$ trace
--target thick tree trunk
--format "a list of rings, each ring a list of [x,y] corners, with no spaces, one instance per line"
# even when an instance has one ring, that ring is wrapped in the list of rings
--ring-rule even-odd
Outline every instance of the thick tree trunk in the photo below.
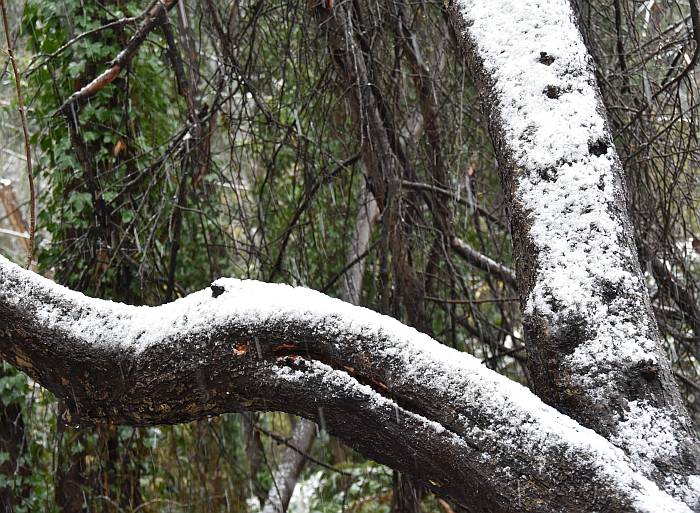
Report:
[[[0,355],[65,400],[75,422],[107,422],[141,425],[183,422],[229,411],[280,410],[317,420],[321,408],[328,431],[368,456],[416,478],[438,493],[480,511],[654,511],[690,511],[632,468],[626,456],[606,440],[543,403],[522,386],[490,371],[469,355],[450,349],[390,318],[305,289],[257,282],[221,279],[208,289],[161,307],[134,307],[86,298],[0,258]]]
[[[509,201],[514,252],[531,371],[538,396],[625,449],[636,467],[673,493],[685,495],[689,502],[697,503],[698,445],[660,340],[636,252],[626,204],[622,169],[609,132],[590,59],[579,32],[568,0],[457,0],[450,6],[452,20],[482,93],[482,104],[487,115]]]

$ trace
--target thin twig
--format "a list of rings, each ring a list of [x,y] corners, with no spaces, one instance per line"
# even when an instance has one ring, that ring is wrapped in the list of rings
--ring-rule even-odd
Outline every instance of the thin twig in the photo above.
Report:
[[[64,44],[60,48],[49,54],[41,54],[31,63],[29,68],[25,70],[26,75],[30,75],[53,59],[64,52],[69,48],[83,39],[113,28],[118,28],[130,24],[136,23],[143,19],[147,14],[150,8],[138,16],[119,19],[96,28],[82,33],[76,36]],[[35,62],[39,59],[45,59],[40,62]]]
[[[36,221],[36,197],[30,147],[30,141],[21,85],[21,80],[14,55],[10,33],[6,7],[4,0],[0,0],[0,8],[2,11],[3,24],[5,32],[7,44],[7,51],[14,74],[18,104],[18,109],[20,114],[25,146],[25,152],[30,195],[30,220],[29,241],[26,267],[30,268],[33,260],[35,243]]]
[[[671,80],[663,84],[660,89],[653,94],[650,99],[643,104],[628,123],[620,130],[620,134],[626,132],[652,104],[660,95],[686,78],[697,65],[700,60],[700,7],[697,0],[689,0],[690,12],[690,17],[692,24],[692,37],[695,43],[694,51],[690,60],[681,72]]]
[[[337,468],[321,461],[306,453],[290,443],[289,440],[270,431],[257,424],[253,424],[253,428],[257,431],[264,434],[279,443],[284,445],[302,455],[302,456],[316,465],[337,473],[353,478],[358,477],[351,473]]]
[[[499,226],[504,227],[503,222],[499,219],[496,216],[474,202],[467,199],[448,189],[434,185],[424,183],[414,182],[406,180],[401,180],[401,186],[410,189],[427,191],[447,196],[460,204],[468,206],[474,211],[491,222]]]
[[[325,293],[335,284],[337,280],[353,267],[361,261],[368,256],[369,252],[375,248],[376,243],[372,243],[369,248],[358,255],[349,262],[328,281],[320,290],[320,292]]]
[[[455,299],[443,298],[430,296],[426,296],[423,298],[427,301],[451,304],[477,304],[492,303],[515,302],[519,301],[519,299],[514,297],[500,298],[478,299],[473,300],[461,299]]]

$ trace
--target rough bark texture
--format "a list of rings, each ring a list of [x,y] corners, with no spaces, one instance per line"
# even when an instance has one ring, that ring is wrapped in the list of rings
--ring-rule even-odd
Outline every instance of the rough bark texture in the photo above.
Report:
[[[0,355],[62,398],[69,406],[73,422],[106,422],[141,425],[183,422],[234,410],[280,410],[317,420],[321,410],[328,430],[367,456],[416,478],[436,492],[477,511],[654,511],[650,504],[667,511],[689,511],[634,470],[619,449],[540,402],[524,388],[481,366],[476,359],[448,348],[394,320],[303,289],[234,280],[219,280],[211,288],[160,308],[137,308],[86,298],[21,269],[0,257]]]
[[[654,343],[653,359],[629,361],[601,355],[584,374],[566,358],[593,340],[581,314],[562,316],[559,303],[566,300],[546,291],[557,284],[543,264],[551,251],[537,243],[537,212],[522,193],[524,181],[557,183],[557,173],[582,162],[561,162],[556,169],[528,167],[514,151],[514,140],[535,141],[536,127],[514,135],[513,123],[525,120],[528,109],[516,110],[498,83],[498,56],[513,48],[526,48],[543,29],[576,31],[565,0],[461,1],[451,8],[451,16],[478,77],[511,204],[517,269],[531,356],[539,390],[544,398],[612,440],[616,445],[541,402],[521,386],[491,372],[469,356],[450,349],[392,319],[302,289],[222,279],[208,289],[159,308],[136,308],[86,298],[23,270],[0,257],[0,355],[66,401],[74,422],[105,422],[141,425],[183,422],[230,411],[279,410],[316,420],[321,410],[327,430],[367,456],[407,474],[473,512],[691,511],[681,500],[696,509],[700,480],[683,481],[694,470],[695,443],[667,363],[660,350],[637,262],[629,254],[632,247],[619,167],[608,137],[589,141],[587,151],[596,158],[607,154],[614,164],[601,182],[601,191],[613,198],[603,208],[618,234],[613,242],[621,249],[614,259],[634,287],[627,291],[621,282],[595,282],[590,304],[603,304]],[[390,166],[370,182],[380,207],[387,209],[401,178],[401,151],[392,143],[357,42],[346,37],[354,31],[344,6],[336,5],[336,12],[325,19],[338,64],[358,86],[357,102],[366,116],[362,121],[372,147],[366,162],[371,174],[380,166]],[[635,419],[630,404],[642,405],[663,423],[647,430],[672,441],[675,450],[647,455],[638,451],[649,439],[644,425],[625,422]],[[494,53],[476,43],[477,28],[486,26],[495,34],[506,28],[523,41],[505,41]],[[587,62],[571,62],[559,78],[590,76]],[[554,53],[545,48],[533,55],[532,65],[551,66]],[[554,102],[563,94],[557,84],[540,91]],[[644,473],[666,487],[663,493]],[[552,228],[566,234],[567,223]]]
[[[25,461],[27,450],[25,428],[20,401],[4,397],[0,401],[0,452],[6,455],[6,459],[0,464],[0,473],[4,478],[4,483],[0,488],[0,511],[14,512],[15,506],[21,503],[22,498],[26,497],[30,489],[26,481],[30,474],[30,470],[27,466]],[[6,379],[7,373],[0,364],[0,380]]]
[[[609,439],[632,455],[635,465],[667,489],[686,495],[696,506],[699,498],[692,482],[698,480],[698,445],[660,340],[638,261],[626,204],[622,169],[611,139],[590,60],[578,32],[571,7],[566,0],[530,1],[526,2],[458,0],[449,7],[451,19],[482,96],[482,104],[499,161],[510,213],[514,255],[531,371],[538,396]],[[562,177],[582,181],[575,194],[598,194],[594,203],[577,213],[575,201],[552,219],[546,219],[541,211],[553,212],[544,193],[538,197],[531,192],[552,190],[561,185]],[[556,109],[576,109],[572,95],[595,104],[597,119],[577,119]],[[578,269],[565,269],[567,287],[555,290],[562,271],[556,251],[565,256],[583,255]],[[547,109],[551,125],[564,120],[549,141],[540,109]],[[522,83],[514,83],[507,67],[518,59],[522,62]],[[668,447],[659,450],[658,426],[663,424],[672,434],[666,440]],[[529,97],[528,82],[537,83],[542,75],[551,81]],[[541,143],[549,154],[539,159],[525,151]],[[595,247],[602,231],[601,218],[612,228],[600,247]],[[568,146],[588,132],[587,148]],[[508,44],[499,48],[492,43],[507,32]],[[579,288],[587,293],[584,301],[571,300]],[[575,221],[591,214],[587,227]],[[638,439],[631,443],[628,432],[636,430]],[[597,183],[585,183],[595,173],[599,174]],[[551,154],[552,166],[543,165]],[[565,38],[570,47],[560,44]]]
[[[316,437],[317,427],[314,423],[301,418],[295,428],[290,444],[297,449],[289,448],[285,451],[281,462],[273,477],[273,486],[269,493],[263,508],[263,513],[284,513],[287,509],[297,482],[305,465],[305,454],[311,450]],[[372,194],[363,186],[360,192],[360,208],[357,215],[354,231],[351,238],[347,259],[351,264],[344,275],[343,300],[356,305],[360,304],[362,285],[365,266],[365,261],[362,257],[368,250],[373,227],[379,214],[377,204]]]

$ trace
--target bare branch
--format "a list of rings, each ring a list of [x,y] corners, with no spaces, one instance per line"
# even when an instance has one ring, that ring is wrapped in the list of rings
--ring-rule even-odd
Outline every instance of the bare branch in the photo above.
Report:
[[[26,164],[30,195],[30,214],[29,239],[27,245],[27,268],[31,267],[34,255],[36,224],[36,196],[34,182],[28,126],[21,85],[21,80],[13,50],[6,8],[4,0],[0,0],[0,8],[2,12],[3,25],[6,37],[7,49],[15,80],[16,92],[24,140]]]
[[[83,103],[99,91],[116,79],[148,36],[154,29],[163,24],[168,11],[176,4],[178,0],[162,0],[155,3],[148,11],[142,24],[123,49],[109,64],[109,68],[78,91],[72,94],[54,114],[54,116],[61,114],[68,116],[72,115],[79,105]]]
[[[450,242],[452,249],[461,257],[470,264],[479,269],[492,275],[501,280],[511,287],[517,290],[517,285],[515,272],[506,266],[495,261],[477,251],[457,237],[453,237]]]

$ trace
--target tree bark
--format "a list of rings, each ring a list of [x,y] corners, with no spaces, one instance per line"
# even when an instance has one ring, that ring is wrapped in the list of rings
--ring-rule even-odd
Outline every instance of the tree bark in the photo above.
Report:
[[[647,504],[657,504],[663,511],[689,511],[688,507],[660,490],[633,467],[627,457],[605,439],[544,404],[522,386],[490,371],[469,355],[450,349],[390,318],[305,289],[250,281],[219,280],[208,289],[161,307],[134,307],[88,298],[57,285],[0,257],[0,355],[66,401],[72,415],[71,422],[106,422],[141,425],[183,422],[225,412],[249,410],[279,410],[317,420],[321,408],[328,431],[369,457],[416,478],[437,493],[480,511],[649,511]]]
[[[407,474],[468,509],[485,512],[616,511],[697,511],[700,479],[695,475],[697,445],[661,347],[631,239],[619,162],[613,149],[585,51],[566,0],[461,0],[450,5],[450,15],[479,81],[510,203],[515,257],[532,368],[541,396],[597,433],[541,402],[525,388],[483,367],[475,358],[446,347],[392,319],[304,289],[235,280],[218,280],[211,288],[158,308],[139,308],[86,298],[0,259],[0,355],[66,401],[74,422],[106,422],[142,425],[183,422],[230,411],[279,410],[317,420],[321,409],[328,430],[367,456]],[[380,118],[362,126],[381,143],[368,167],[386,165],[381,158],[396,159]],[[350,58],[346,63],[357,77],[366,116],[381,116],[364,69]],[[377,179],[377,201],[390,196]],[[336,59],[353,57],[338,46]],[[331,18],[341,28],[352,20]]]
[[[689,503],[698,504],[697,484],[700,450],[660,340],[637,255],[627,209],[622,168],[610,134],[591,63],[568,0],[489,1],[461,0],[452,3],[448,11],[478,85],[500,166],[509,209],[519,291],[531,374],[539,397],[612,441],[630,456],[635,467],[674,494],[685,496]]]
[[[285,451],[282,461],[273,476],[273,486],[270,490],[262,513],[282,513],[286,511],[299,477],[304,467],[306,459],[305,454],[309,452],[313,446],[318,428],[313,422],[301,418],[295,428],[291,443],[294,448],[289,448]],[[368,251],[373,226],[379,214],[377,204],[371,193],[363,186],[360,193],[360,207],[358,212],[347,258],[352,264],[344,275],[343,300],[359,306],[365,265],[365,260],[359,257]]]
[[[306,460],[306,456],[311,449],[315,440],[317,427],[314,423],[305,419],[300,419],[295,426],[289,447],[285,450],[282,461],[274,473],[272,486],[270,490],[262,513],[285,513]]]
[[[21,505],[23,500],[32,492],[29,482],[30,470],[26,460],[28,453],[26,430],[22,413],[22,405],[20,400],[5,396],[0,399],[0,452],[6,455],[6,459],[0,463],[0,474],[3,478],[4,483],[0,488],[0,511],[13,511]],[[0,364],[0,383],[15,373],[3,368],[5,364]]]

